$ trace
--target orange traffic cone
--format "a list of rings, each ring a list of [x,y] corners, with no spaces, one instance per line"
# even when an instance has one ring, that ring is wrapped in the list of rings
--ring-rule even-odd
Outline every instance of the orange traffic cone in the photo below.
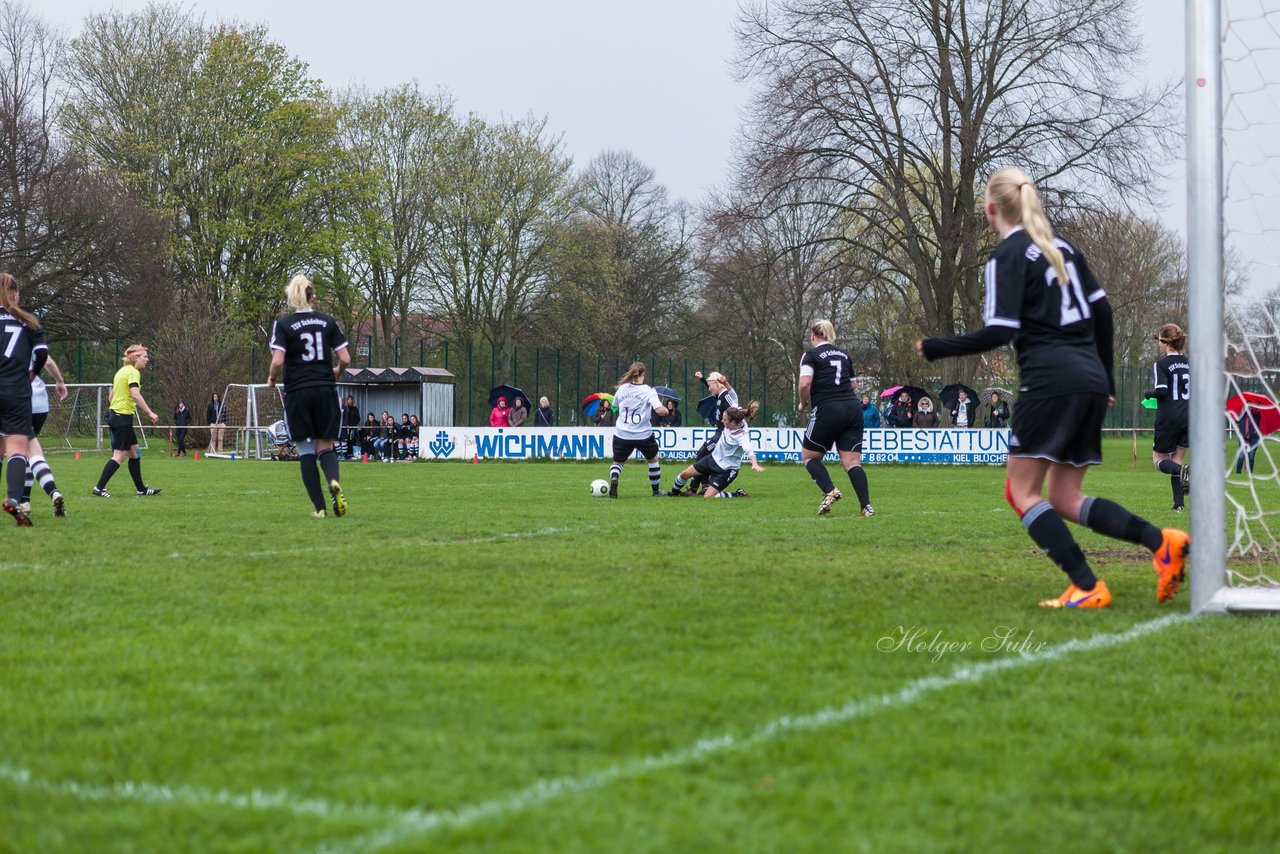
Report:
[[[81,458],[80,452],[76,450],[75,455],[75,459],[78,460]]]
[[[473,463],[478,465],[480,461],[478,457],[478,454],[474,454],[473,457]]]
[[[367,463],[369,458],[368,454],[363,452],[362,457],[362,463]]]
[[[200,457],[199,451],[195,451],[194,454],[194,459],[195,461],[199,461]]]

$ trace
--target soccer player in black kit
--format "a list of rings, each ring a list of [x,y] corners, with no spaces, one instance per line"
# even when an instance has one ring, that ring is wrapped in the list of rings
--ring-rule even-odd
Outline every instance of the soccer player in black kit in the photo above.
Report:
[[[335,379],[350,362],[347,341],[335,318],[315,310],[316,295],[313,284],[304,276],[293,276],[286,289],[287,303],[293,312],[275,321],[270,341],[272,356],[267,385],[274,387],[283,367],[285,418],[290,438],[297,447],[303,483],[315,508],[314,517],[325,517],[327,513],[317,463],[322,471],[332,498],[333,513],[337,516],[346,515],[347,505],[339,480],[339,464],[334,448],[340,430],[341,412]],[[332,364],[336,355],[338,366]]]
[[[876,513],[870,502],[868,481],[861,464],[863,429],[862,408],[855,395],[851,361],[848,355],[832,343],[834,328],[829,320],[817,320],[810,326],[809,335],[812,346],[801,358],[798,385],[799,409],[802,413],[811,406],[810,418],[803,438],[801,456],[807,471],[824,496],[817,515],[826,515],[843,494],[834,485],[823,463],[824,454],[834,445],[858,498],[863,516],[872,517]]]
[[[40,323],[34,316],[19,306],[19,284],[10,273],[0,273],[0,328],[4,333],[3,344],[0,348],[0,435],[4,440],[4,453],[7,458],[6,482],[7,494],[1,506],[15,521],[19,527],[29,527],[33,524],[21,505],[28,465],[27,453],[30,439],[34,437],[31,380],[43,367],[48,355],[48,349]]]
[[[1186,334],[1177,324],[1167,323],[1153,336],[1161,350],[1161,358],[1153,364],[1153,388],[1144,392],[1144,397],[1157,399],[1157,414],[1154,428],[1153,463],[1158,470],[1170,476],[1173,498],[1173,510],[1180,513],[1184,508],[1184,495],[1189,484],[1189,464],[1182,464],[1189,447],[1189,425],[1190,369],[1188,360],[1184,353]]]
[[[1098,580],[1063,519],[1081,524],[1105,536],[1141,544],[1153,552],[1153,565],[1158,576],[1157,601],[1166,601],[1175,594],[1183,578],[1190,537],[1181,530],[1157,528],[1113,501],[1082,494],[1082,483],[1088,466],[1101,463],[1101,424],[1113,397],[1113,320],[1110,305],[1078,249],[1054,235],[1032,180],[1021,169],[1007,168],[994,173],[986,184],[985,217],[1002,239],[985,266],[984,328],[961,336],[917,341],[917,351],[929,360],[988,351],[1013,341],[1021,374],[1020,396],[1012,417],[1005,496],[1036,545],[1068,575],[1071,583],[1061,596],[1040,603],[1042,607],[1107,607],[1112,596],[1105,582]],[[1048,501],[1041,494],[1047,478]]]

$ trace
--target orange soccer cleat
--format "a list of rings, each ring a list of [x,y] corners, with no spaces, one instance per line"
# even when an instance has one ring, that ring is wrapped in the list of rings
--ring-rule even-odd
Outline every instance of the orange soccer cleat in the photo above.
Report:
[[[1161,603],[1168,601],[1176,594],[1185,576],[1186,557],[1189,553],[1189,536],[1186,532],[1176,529],[1162,529],[1163,542],[1154,554],[1152,560],[1154,569],[1159,577],[1157,587],[1157,601]]]
[[[1093,590],[1089,591],[1084,591],[1072,584],[1058,598],[1041,601],[1038,606],[1048,608],[1100,608],[1109,606],[1113,600],[1108,587],[1104,581],[1098,580]]]

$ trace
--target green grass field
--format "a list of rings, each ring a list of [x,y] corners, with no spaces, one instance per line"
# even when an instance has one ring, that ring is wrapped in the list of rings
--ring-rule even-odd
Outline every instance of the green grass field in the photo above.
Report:
[[[312,851],[1273,851],[1280,836],[1280,730],[1273,720],[1280,688],[1280,622],[1265,618],[1188,618],[1186,592],[1160,607],[1147,553],[1082,531],[1078,536],[1116,600],[1102,611],[1043,611],[1034,603],[1062,591],[1066,579],[1037,551],[1003,501],[1001,468],[869,467],[877,518],[861,519],[850,495],[825,519],[814,515],[820,496],[798,465],[742,474],[749,501],[650,500],[642,467],[628,465],[619,502],[587,496],[604,463],[344,465],[350,516],[313,521],[294,464],[145,457],[145,477],[165,494],[137,499],[120,471],[109,502],[87,497],[104,458],[52,459],[70,514],[58,521],[38,494],[32,530],[4,529],[0,573],[0,851],[215,852]],[[1168,482],[1118,440],[1086,484],[1164,526],[1187,521],[1169,512]]]

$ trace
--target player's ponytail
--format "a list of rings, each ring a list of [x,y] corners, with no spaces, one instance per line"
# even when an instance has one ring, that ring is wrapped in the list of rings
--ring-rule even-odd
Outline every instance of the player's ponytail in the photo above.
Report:
[[[761,407],[758,401],[753,400],[745,407],[730,407],[725,412],[728,419],[734,423],[742,423],[755,417]]]
[[[1181,327],[1173,323],[1168,323],[1163,325],[1153,337],[1156,340],[1165,344],[1173,350],[1179,353],[1183,352],[1186,344],[1187,338],[1186,334]]]
[[[646,371],[646,367],[644,362],[632,362],[627,371],[618,382],[618,386],[634,383],[642,383],[645,377]]]
[[[21,308],[19,304],[18,283],[15,277],[8,273],[0,273],[0,306],[9,314],[19,319],[31,330],[38,330],[40,325],[35,316]]]
[[[1055,243],[1053,229],[1044,213],[1040,195],[1035,185],[1026,173],[1014,166],[997,171],[988,181],[987,188],[988,199],[994,204],[1004,220],[1012,224],[1021,224],[1036,245],[1044,255],[1057,274],[1059,282],[1065,286],[1068,280],[1063,253]]]
[[[313,284],[305,275],[295,275],[289,282],[286,289],[286,297],[288,306],[294,310],[305,310],[311,308],[311,302],[315,295],[315,290]]]
[[[830,343],[834,341],[835,335],[834,326],[830,320],[822,319],[814,321],[810,327],[810,333],[820,336],[823,340]]]

